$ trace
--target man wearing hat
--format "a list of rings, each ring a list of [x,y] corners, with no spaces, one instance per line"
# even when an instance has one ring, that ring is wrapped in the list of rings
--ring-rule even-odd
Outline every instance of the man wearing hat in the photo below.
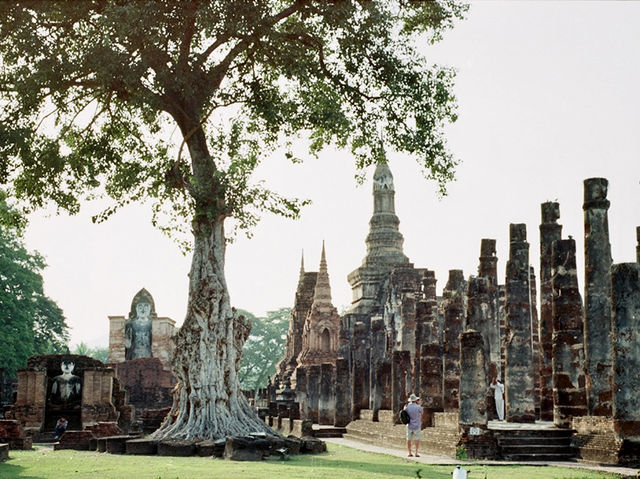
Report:
[[[408,456],[412,457],[411,441],[413,440],[415,447],[415,456],[419,458],[418,450],[421,437],[421,420],[423,409],[419,404],[420,398],[412,393],[409,398],[409,402],[405,407],[410,419],[407,425],[407,438]]]

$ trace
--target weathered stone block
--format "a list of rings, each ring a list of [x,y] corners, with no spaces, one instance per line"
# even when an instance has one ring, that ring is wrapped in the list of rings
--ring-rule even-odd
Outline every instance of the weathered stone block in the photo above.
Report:
[[[126,454],[135,455],[156,455],[158,451],[158,441],[145,439],[132,439],[125,442],[125,450]]]
[[[9,457],[9,445],[5,443],[0,443],[0,462],[7,460]]]
[[[95,439],[95,437],[91,431],[78,431],[68,430],[60,437],[58,442],[54,444],[54,450],[62,450],[66,449],[81,450],[91,450],[91,441]]]
[[[230,436],[226,438],[226,443],[223,457],[228,460],[245,461],[261,461],[264,457],[268,455],[269,444],[263,440],[257,440],[253,438],[241,437],[234,437]]]
[[[182,440],[164,440],[157,443],[157,454],[160,456],[168,456],[187,457],[196,455],[196,444],[194,441]]]

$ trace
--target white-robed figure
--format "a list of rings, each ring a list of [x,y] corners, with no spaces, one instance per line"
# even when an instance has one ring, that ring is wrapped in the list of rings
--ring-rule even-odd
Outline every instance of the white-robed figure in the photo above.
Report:
[[[497,414],[500,421],[504,421],[504,385],[495,377],[494,377],[490,386],[494,391],[494,396]]]

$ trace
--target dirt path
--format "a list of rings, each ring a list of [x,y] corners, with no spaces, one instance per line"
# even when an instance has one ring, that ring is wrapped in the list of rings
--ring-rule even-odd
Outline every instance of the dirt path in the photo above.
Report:
[[[465,461],[460,461],[444,456],[430,454],[421,452],[419,457],[407,457],[407,450],[398,448],[394,446],[377,446],[343,438],[322,438],[327,442],[354,448],[369,452],[389,455],[391,456],[400,457],[420,463],[436,465],[445,465],[449,464],[453,466],[465,464],[470,465],[532,465],[537,466],[544,465],[597,471],[605,473],[611,473],[633,478],[640,477],[640,470],[631,468],[614,466],[603,466],[591,464],[565,461],[553,462],[521,462],[499,461],[490,460],[476,461],[471,460]]]

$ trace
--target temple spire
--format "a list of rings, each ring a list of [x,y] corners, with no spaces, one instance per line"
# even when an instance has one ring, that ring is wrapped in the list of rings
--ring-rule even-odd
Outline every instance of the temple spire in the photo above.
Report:
[[[324,240],[323,239],[320,265],[315,288],[313,303],[311,307],[312,311],[334,309],[331,300],[331,291],[327,265]]]
[[[301,263],[299,277],[298,288],[299,290],[302,286],[304,281],[305,270],[304,269],[304,249],[302,249],[301,259]]]
[[[404,264],[410,262],[403,252],[403,237],[399,230],[399,220],[395,213],[395,190],[391,171],[387,163],[378,163],[373,176],[373,188],[374,210],[370,222],[370,232],[366,239],[367,249],[367,255],[363,262],[363,266],[370,265],[389,267],[393,265]]]

